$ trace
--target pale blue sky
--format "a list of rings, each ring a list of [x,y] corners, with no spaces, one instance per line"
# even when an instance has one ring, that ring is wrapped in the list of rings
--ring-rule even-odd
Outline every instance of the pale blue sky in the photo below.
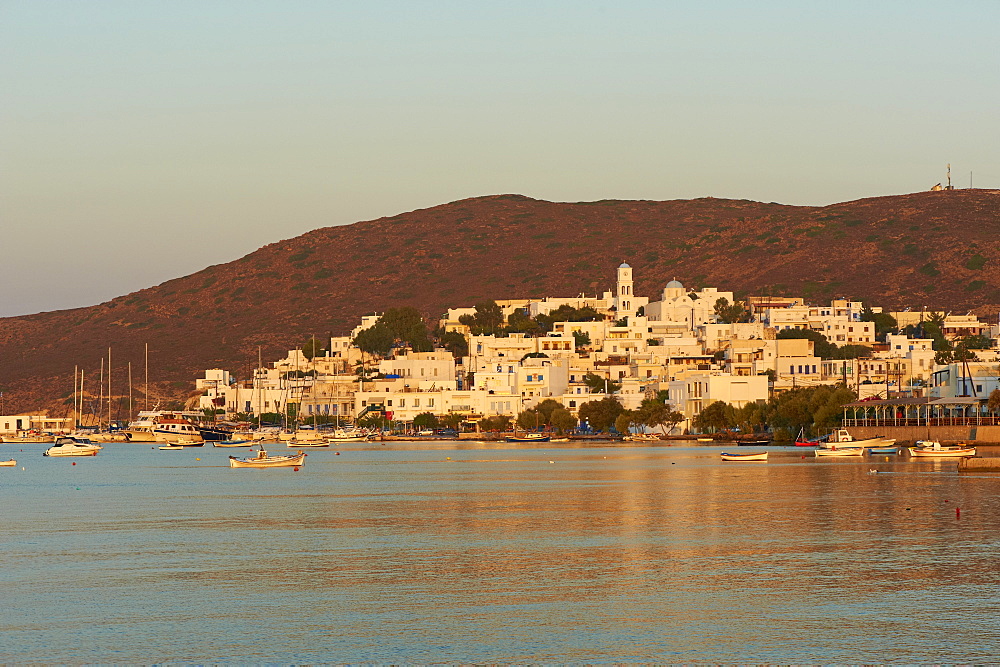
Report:
[[[314,228],[380,217],[472,196],[511,192],[559,202],[617,198],[668,199],[712,196],[819,205],[870,196],[925,190],[942,179],[950,161],[957,186],[1000,187],[999,2],[555,2],[185,2],[0,0],[0,316],[89,305],[238,257],[261,246]]]

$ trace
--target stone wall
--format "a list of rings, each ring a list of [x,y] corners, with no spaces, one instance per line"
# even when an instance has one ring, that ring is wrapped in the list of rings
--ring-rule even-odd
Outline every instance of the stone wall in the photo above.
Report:
[[[855,439],[863,439],[875,437],[895,438],[899,444],[906,444],[921,440],[935,440],[944,443],[959,442],[974,442],[978,444],[1000,444],[1000,426],[918,426],[896,427],[886,426],[884,427],[852,427],[848,430]]]

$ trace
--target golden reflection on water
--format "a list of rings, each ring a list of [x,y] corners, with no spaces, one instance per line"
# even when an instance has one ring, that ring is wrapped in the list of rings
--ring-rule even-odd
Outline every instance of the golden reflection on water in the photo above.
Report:
[[[19,489],[35,501],[0,521],[10,539],[8,604],[20,610],[0,659],[178,660],[587,662],[628,661],[871,661],[986,660],[997,653],[996,569],[998,477],[957,475],[953,462],[830,461],[774,449],[768,463],[722,463],[714,448],[600,447],[512,448],[463,444],[455,447],[344,449],[342,457],[315,451],[302,471],[234,471],[209,458],[181,474],[154,466],[149,453],[124,449],[85,470],[78,493],[64,484],[64,468],[47,467],[50,474]],[[71,636],[100,637],[87,617],[107,618],[130,636],[127,653],[81,652]],[[245,631],[256,623],[283,630],[266,638]],[[45,624],[62,613],[64,634]],[[169,633],[147,621],[170,617]],[[941,617],[964,619],[960,627],[940,623]],[[94,590],[109,603],[96,605]],[[73,515],[58,510],[73,502]]]

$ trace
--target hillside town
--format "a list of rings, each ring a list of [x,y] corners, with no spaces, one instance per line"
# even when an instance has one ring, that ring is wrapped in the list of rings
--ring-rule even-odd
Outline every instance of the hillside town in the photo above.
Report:
[[[798,298],[753,295],[737,301],[733,292],[710,287],[690,290],[677,280],[668,281],[656,301],[635,294],[633,269],[625,262],[617,268],[615,289],[602,294],[491,301],[449,309],[438,321],[434,345],[420,332],[415,340],[386,325],[385,313],[366,315],[350,335],[308,342],[283,358],[253,371],[251,378],[238,380],[226,369],[209,369],[198,382],[199,408],[232,420],[294,414],[307,422],[348,424],[375,417],[406,427],[421,418],[474,430],[496,418],[512,418],[552,400],[577,420],[585,403],[613,399],[626,410],[638,410],[645,400],[657,397],[679,415],[669,426],[675,433],[698,432],[698,417],[707,407],[719,402],[738,409],[798,388],[844,385],[862,399],[985,397],[998,388],[998,325],[981,322],[975,315],[920,311],[884,313],[881,308],[842,298],[817,306]],[[404,326],[420,328],[424,324],[411,321]]]

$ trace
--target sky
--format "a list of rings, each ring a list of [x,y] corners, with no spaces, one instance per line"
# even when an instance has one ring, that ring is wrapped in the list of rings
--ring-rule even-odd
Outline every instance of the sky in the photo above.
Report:
[[[515,193],[552,201],[726,197],[811,205],[925,190],[944,180],[947,163],[957,187],[1000,188],[1000,49],[996,48],[1000,2],[851,2],[639,2],[527,1],[483,2],[285,1],[0,0],[0,317],[91,305],[240,257],[264,245],[318,228],[387,216],[474,196]]]

